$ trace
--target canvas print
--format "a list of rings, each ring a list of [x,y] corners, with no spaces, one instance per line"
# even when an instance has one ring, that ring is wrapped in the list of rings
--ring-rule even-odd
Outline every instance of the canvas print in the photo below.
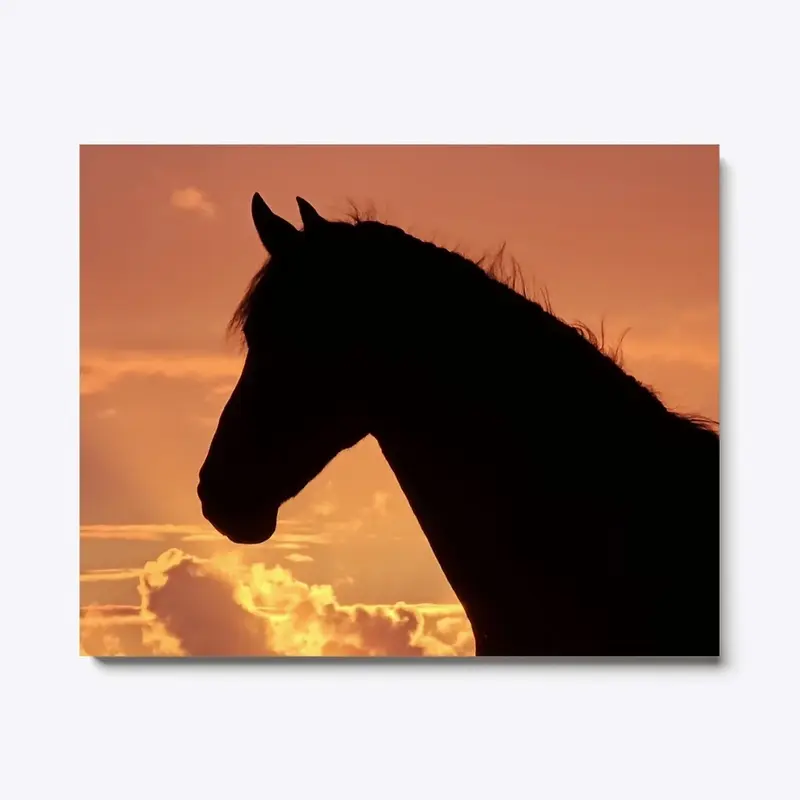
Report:
[[[103,657],[363,657],[716,658],[720,652],[719,374],[719,148],[699,146],[83,146],[80,152],[81,372],[80,654]]]

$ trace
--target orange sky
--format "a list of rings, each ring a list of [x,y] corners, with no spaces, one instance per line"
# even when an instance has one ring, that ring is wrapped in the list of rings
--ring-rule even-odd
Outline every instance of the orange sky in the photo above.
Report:
[[[304,493],[283,508],[278,534],[263,546],[241,550],[228,546],[203,523],[195,493],[197,472],[241,361],[234,343],[225,341],[224,328],[251,275],[260,267],[264,254],[249,217],[250,197],[258,190],[275,211],[300,224],[294,198],[301,194],[325,215],[343,215],[351,199],[410,232],[479,257],[502,244],[519,261],[529,286],[546,286],[556,312],[567,320],[581,319],[597,330],[602,317],[613,339],[630,327],[624,346],[626,368],[656,388],[671,407],[718,417],[718,147],[663,147],[204,147],[91,146],[81,148],[81,599],[86,608],[82,643],[88,653],[207,652],[256,653],[268,641],[266,652],[468,652],[468,633],[452,594],[376,445],[369,439],[336,460]],[[244,563],[226,560],[233,551]],[[157,621],[169,617],[169,631]]]

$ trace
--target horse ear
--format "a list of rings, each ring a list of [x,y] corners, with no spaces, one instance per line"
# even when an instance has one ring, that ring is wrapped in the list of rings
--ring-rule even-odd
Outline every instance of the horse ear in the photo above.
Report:
[[[325,221],[313,207],[313,206],[301,197],[296,198],[304,228],[307,229],[315,226]]]
[[[294,243],[300,232],[289,222],[275,214],[267,205],[258,193],[254,193],[251,205],[253,221],[260,239],[265,248],[270,254],[274,254]]]

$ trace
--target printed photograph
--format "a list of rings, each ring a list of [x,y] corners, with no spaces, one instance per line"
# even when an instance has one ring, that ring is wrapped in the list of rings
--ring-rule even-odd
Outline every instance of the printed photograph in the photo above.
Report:
[[[718,145],[342,146],[164,146],[84,145],[80,149],[80,655],[97,657],[238,658],[718,658],[720,654],[719,246],[720,157]]]

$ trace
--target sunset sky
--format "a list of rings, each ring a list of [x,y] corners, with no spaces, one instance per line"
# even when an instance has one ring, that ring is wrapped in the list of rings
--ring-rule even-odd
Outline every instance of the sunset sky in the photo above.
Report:
[[[324,216],[344,216],[351,200],[415,235],[478,257],[503,245],[520,264],[529,288],[546,288],[556,313],[568,321],[580,320],[614,340],[629,327],[623,346],[626,369],[655,388],[670,407],[718,418],[719,310],[718,267],[718,147],[368,147],[192,147],[93,146],[81,148],[81,651],[92,655],[471,654],[472,642],[468,624],[376,444],[370,438],[335,460],[302,494],[282,508],[277,535],[263,545],[246,548],[231,546],[203,521],[195,491],[199,466],[243,360],[235,342],[226,340],[225,327],[252,274],[265,258],[250,218],[250,199],[257,190],[277,213],[300,225],[295,196],[307,198]]]

